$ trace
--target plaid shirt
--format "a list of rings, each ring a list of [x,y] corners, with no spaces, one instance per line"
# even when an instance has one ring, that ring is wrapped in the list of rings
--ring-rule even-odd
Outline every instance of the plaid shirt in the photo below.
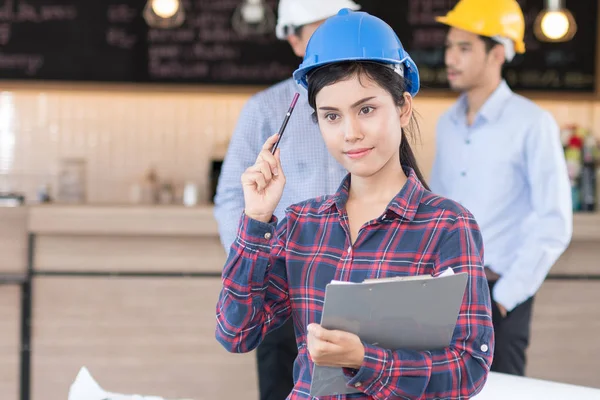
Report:
[[[323,397],[319,399],[466,399],[479,392],[486,380],[493,354],[494,342],[489,291],[483,267],[483,245],[479,227],[470,212],[455,202],[435,195],[425,190],[412,170],[406,168],[408,180],[380,218],[370,221],[362,227],[354,244],[350,241],[347,215],[345,209],[350,181],[349,176],[345,178],[336,194],[309,200],[289,207],[283,222],[276,227],[276,217],[268,224],[242,216],[237,236],[222,274],[223,286],[217,305],[217,340],[230,352],[248,352],[256,348],[266,334],[281,325],[291,316],[294,322],[299,353],[294,366],[294,388],[288,399],[308,399],[313,365],[307,349],[307,324],[320,322],[326,286],[331,280],[362,281],[367,278],[403,275],[437,274],[450,267],[457,273],[467,271],[469,278],[451,344],[447,349],[432,351],[388,350],[364,343],[365,357],[362,367],[348,378],[348,384],[359,388],[363,393]]]

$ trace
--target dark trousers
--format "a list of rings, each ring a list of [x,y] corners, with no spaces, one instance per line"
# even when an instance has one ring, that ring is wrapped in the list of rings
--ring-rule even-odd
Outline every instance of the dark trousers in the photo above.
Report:
[[[293,364],[297,354],[297,347],[292,318],[289,318],[280,328],[267,334],[257,349],[257,359],[260,400],[285,400],[292,390],[294,385],[293,378]]]
[[[494,357],[491,370],[497,372],[521,376],[525,376],[526,358],[526,351],[529,345],[531,318],[534,298],[532,297],[508,313],[506,317],[503,318],[492,296],[492,315],[495,337],[495,346]],[[491,281],[488,283],[491,295],[495,282]]]

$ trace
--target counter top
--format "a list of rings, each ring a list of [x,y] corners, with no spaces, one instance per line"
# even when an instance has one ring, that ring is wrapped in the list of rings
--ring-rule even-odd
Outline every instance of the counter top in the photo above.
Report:
[[[213,215],[213,207],[208,205],[191,207],[179,206],[139,206],[69,205],[43,205],[30,207],[28,229],[30,233],[43,234],[114,235],[160,236],[213,236],[218,235],[218,228]]]
[[[572,241],[587,241],[600,240],[600,213],[574,213],[573,224],[574,228]]]
[[[0,281],[7,282],[11,280],[10,274],[21,275],[25,273],[27,262],[27,248],[28,244],[27,233],[28,210],[24,207],[0,207],[0,275],[10,275],[7,277],[0,277]]]
[[[204,235],[213,236],[218,235],[218,227],[213,215],[213,205],[205,205],[190,207],[181,206],[101,205],[38,205],[30,207],[28,226],[29,232],[45,234],[144,235],[150,236],[157,235],[192,236]],[[600,240],[600,213],[575,213],[574,218],[574,226],[573,241],[589,241]]]

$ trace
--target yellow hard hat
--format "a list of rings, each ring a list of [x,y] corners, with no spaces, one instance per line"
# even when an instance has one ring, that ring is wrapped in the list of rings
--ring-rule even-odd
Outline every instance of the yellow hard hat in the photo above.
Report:
[[[452,10],[448,12],[446,16],[436,17],[436,21],[460,29],[480,35],[488,37],[501,36],[511,39],[514,43],[516,53],[525,53],[524,34],[525,26],[523,13],[519,5],[516,0],[460,0]]]

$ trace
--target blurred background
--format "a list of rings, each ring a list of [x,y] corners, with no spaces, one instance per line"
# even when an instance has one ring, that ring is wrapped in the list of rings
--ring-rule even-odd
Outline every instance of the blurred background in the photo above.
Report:
[[[80,368],[86,366],[101,385],[115,392],[151,394],[168,398],[213,399],[258,398],[254,354],[228,355],[214,339],[215,309],[224,257],[211,207],[219,170],[241,108],[250,95],[290,76],[299,63],[286,42],[275,39],[277,0],[0,0],[0,400],[63,400]],[[524,0],[520,2],[527,21],[526,54],[515,58],[504,70],[508,85],[552,113],[559,123],[572,184],[575,216],[573,242],[554,268],[536,298],[527,376],[600,388],[600,160],[600,84],[598,0],[566,1],[564,12],[544,18],[548,4],[543,0]],[[383,18],[395,29],[420,69],[423,88],[415,100],[422,137],[416,148],[424,173],[429,174],[434,153],[434,129],[438,118],[457,98],[448,90],[443,62],[445,28],[432,18],[444,14],[457,2],[450,0],[358,0],[364,10]]]

